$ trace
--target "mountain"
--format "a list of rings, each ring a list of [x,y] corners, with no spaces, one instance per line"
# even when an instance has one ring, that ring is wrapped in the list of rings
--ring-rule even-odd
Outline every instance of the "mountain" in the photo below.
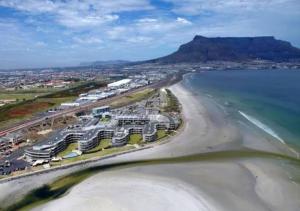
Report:
[[[223,37],[209,38],[197,35],[193,40],[185,44],[181,45],[177,51],[167,56],[147,61],[147,62],[158,63],[189,63],[196,62],[219,61],[247,61],[256,59],[273,61],[277,62],[290,61],[300,61],[300,49],[292,46],[289,42],[275,39],[273,36],[255,37]]]
[[[80,63],[80,66],[107,66],[122,65],[129,63],[130,63],[130,61],[120,60],[111,60],[107,61],[100,61],[88,62],[84,62]]]

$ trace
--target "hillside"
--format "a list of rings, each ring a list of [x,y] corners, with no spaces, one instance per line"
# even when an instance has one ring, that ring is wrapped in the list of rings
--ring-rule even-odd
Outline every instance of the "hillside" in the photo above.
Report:
[[[147,61],[147,62],[160,63],[190,63],[195,62],[218,61],[245,61],[257,59],[275,61],[275,62],[292,61],[300,61],[300,49],[292,46],[289,42],[275,39],[273,36],[257,37],[223,37],[209,38],[197,35],[193,40],[185,44],[181,45],[177,51],[167,56]]]

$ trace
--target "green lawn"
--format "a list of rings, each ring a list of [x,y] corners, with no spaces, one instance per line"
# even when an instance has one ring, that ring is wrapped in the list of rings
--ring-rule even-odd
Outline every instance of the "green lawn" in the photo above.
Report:
[[[58,153],[57,157],[62,157],[69,154],[70,153],[74,150],[76,150],[78,148],[78,144],[76,143],[72,143],[70,144],[69,144],[67,148],[63,151],[59,153]]]
[[[167,105],[162,109],[166,112],[180,112],[180,110],[179,103],[177,99],[169,89],[166,89],[167,93]]]
[[[105,149],[111,146],[111,139],[102,139],[100,142],[99,147],[103,148],[104,149]]]
[[[128,144],[134,145],[135,144],[140,144],[142,141],[143,140],[142,135],[138,134],[131,134],[129,139]]]
[[[161,139],[167,136],[167,132],[164,130],[158,130],[157,133],[157,140]]]
[[[24,94],[18,93],[19,94],[11,93],[0,93],[0,100],[14,100],[19,101],[32,99],[40,95],[45,94],[43,93],[22,93]]]
[[[92,152],[94,153],[89,153],[83,154],[80,156],[72,158],[66,159],[61,160],[63,161],[57,162],[53,162],[52,161],[51,166],[58,166],[67,164],[79,161],[81,161],[93,158],[102,157],[108,155],[125,151],[132,149],[134,149],[134,147],[132,146],[124,146],[120,147],[114,147],[98,151]]]
[[[100,122],[109,122],[110,120],[110,118],[104,117],[100,119]]]
[[[101,143],[96,147],[87,152],[87,154],[90,153],[95,153],[102,150],[110,147],[111,145],[111,139],[103,139],[99,142]]]

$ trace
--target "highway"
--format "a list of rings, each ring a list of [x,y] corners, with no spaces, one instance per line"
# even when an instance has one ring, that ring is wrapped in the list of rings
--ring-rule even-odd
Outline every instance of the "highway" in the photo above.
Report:
[[[78,107],[47,115],[42,117],[38,117],[38,116],[33,119],[25,121],[14,126],[4,130],[0,132],[0,137],[13,132],[30,127],[42,122],[47,119],[52,118],[56,118],[64,115],[78,112],[88,110],[94,107],[106,105],[125,96],[126,96],[145,90],[149,88],[157,89],[166,86],[168,86],[180,80],[180,78],[175,75],[169,77],[166,79],[146,86],[131,90],[131,91],[112,97]],[[27,147],[23,147],[19,149],[14,151],[8,156],[0,158],[0,162],[4,162],[5,160],[9,160],[11,165],[8,167],[3,168],[0,172],[0,174],[9,174],[19,169],[24,169],[31,166],[28,162],[19,158],[24,155],[24,151]]]
[[[9,133],[16,132],[16,131],[30,127],[40,123],[47,119],[56,118],[69,114],[75,113],[88,110],[94,107],[101,106],[105,105],[114,101],[122,97],[131,95],[131,94],[145,90],[149,88],[159,88],[164,86],[170,84],[176,80],[176,77],[172,76],[173,77],[168,77],[167,79],[142,87],[138,88],[122,94],[108,98],[95,102],[90,103],[74,108],[69,109],[42,117],[37,117],[27,121],[24,121],[16,125],[4,130],[0,131],[0,137],[4,136]]]

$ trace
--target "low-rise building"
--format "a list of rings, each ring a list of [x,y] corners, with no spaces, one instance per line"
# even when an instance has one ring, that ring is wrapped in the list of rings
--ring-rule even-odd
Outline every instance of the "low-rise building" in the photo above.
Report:
[[[80,124],[67,127],[67,128],[60,131],[56,134],[43,142],[30,148],[25,150],[26,158],[31,161],[42,159],[49,160],[54,157],[60,152],[66,149],[69,144],[73,143],[77,143],[78,145],[77,149],[84,153],[98,146],[103,139],[111,139],[112,146],[117,147],[122,146],[127,144],[132,134],[141,134],[144,142],[151,142],[157,140],[157,130],[173,130],[177,128],[179,124],[176,117],[173,117],[167,114],[153,114],[149,115],[143,114],[134,114],[136,113],[119,115],[118,112],[113,112],[113,117],[109,124],[99,123],[98,115],[110,111],[108,106],[94,108],[92,112],[94,117],[84,118]],[[139,112],[146,112],[145,109]]]
[[[92,114],[94,117],[98,117],[103,115],[105,113],[110,112],[110,107],[108,106],[103,106],[101,107],[93,108],[92,110]]]
[[[120,88],[124,86],[129,84],[132,80],[133,79],[124,79],[108,84],[107,87],[109,88],[113,88],[117,89],[115,88]]]

